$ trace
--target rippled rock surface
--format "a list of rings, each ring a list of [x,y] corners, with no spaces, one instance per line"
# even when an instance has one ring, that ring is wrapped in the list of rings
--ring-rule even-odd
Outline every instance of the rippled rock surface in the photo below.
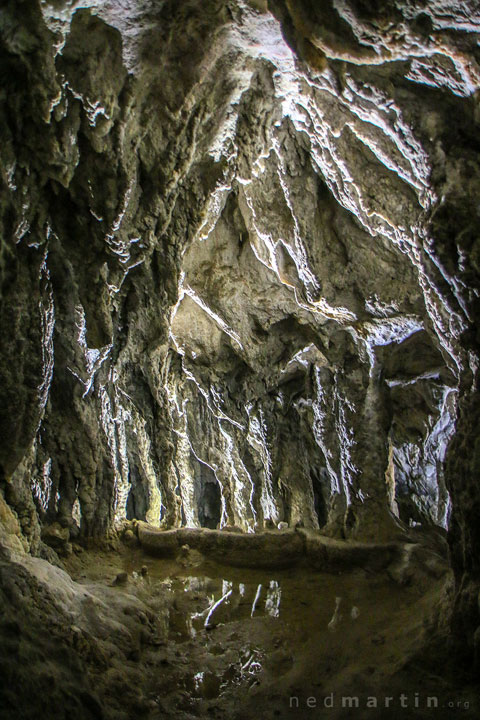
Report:
[[[475,2],[378,2],[259,0],[160,2],[10,2],[0,8],[1,315],[0,458],[2,493],[20,521],[22,539],[34,554],[52,558],[45,529],[57,523],[69,532],[62,546],[104,534],[127,517],[164,527],[236,527],[250,533],[283,523],[321,530],[330,537],[386,542],[418,523],[448,529],[457,586],[453,627],[468,658],[473,657],[479,580],[478,397],[479,145],[480,16]]]

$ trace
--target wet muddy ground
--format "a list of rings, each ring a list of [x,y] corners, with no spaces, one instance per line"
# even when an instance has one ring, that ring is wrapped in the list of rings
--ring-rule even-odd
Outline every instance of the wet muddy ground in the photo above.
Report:
[[[448,576],[429,582],[400,586],[385,575],[372,574],[359,569],[346,573],[322,573],[303,567],[274,571],[234,568],[208,561],[192,551],[178,560],[151,558],[138,549],[124,553],[83,553],[70,561],[69,570],[73,579],[88,587],[88,591],[103,601],[110,596],[118,616],[118,602],[124,615],[130,614],[146,627],[122,663],[112,659],[111,668],[100,670],[98,680],[103,695],[119,708],[115,715],[120,720],[135,716],[153,718],[183,718],[206,717],[245,720],[256,718],[354,718],[412,717],[427,718],[476,717],[476,690],[436,668],[434,658],[419,660],[432,632],[432,611],[444,596]],[[119,697],[123,692],[127,709],[123,716]]]

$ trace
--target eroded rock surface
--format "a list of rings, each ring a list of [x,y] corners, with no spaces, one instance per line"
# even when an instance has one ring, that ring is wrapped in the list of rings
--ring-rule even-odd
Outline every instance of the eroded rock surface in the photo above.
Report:
[[[68,532],[67,542],[102,535],[127,516],[165,527],[234,525],[251,532],[284,522],[359,541],[387,541],[415,523],[448,527],[457,587],[455,626],[468,658],[473,655],[479,578],[477,418],[479,219],[480,173],[478,159],[480,17],[475,2],[398,3],[216,0],[177,2],[10,2],[0,8],[1,312],[0,460],[1,488],[33,553],[49,557],[41,527],[57,523]]]

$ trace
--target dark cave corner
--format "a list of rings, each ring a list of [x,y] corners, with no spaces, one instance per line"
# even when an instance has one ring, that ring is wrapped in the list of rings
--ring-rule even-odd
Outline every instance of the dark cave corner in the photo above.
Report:
[[[128,495],[126,510],[126,516],[127,520],[133,520],[135,519],[145,521],[148,508],[148,495],[139,475],[138,471],[134,465],[130,465],[130,474],[129,478],[131,485]]]
[[[195,467],[194,474],[195,499],[200,527],[215,529],[220,526],[221,514],[221,494],[220,487],[214,472],[209,466],[195,459],[194,462]]]
[[[325,467],[320,467],[319,469],[313,468],[311,469],[310,474],[314,499],[314,509],[318,522],[319,529],[321,529],[326,525],[328,517],[327,506],[325,498],[325,490],[328,480],[328,475]]]

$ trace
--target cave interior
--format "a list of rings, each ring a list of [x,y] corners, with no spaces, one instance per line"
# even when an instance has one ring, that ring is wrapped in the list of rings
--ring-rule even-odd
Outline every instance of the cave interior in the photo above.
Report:
[[[121,720],[175,718],[427,718],[478,717],[480,656],[480,406],[478,393],[480,288],[480,12],[477,0],[131,0],[4,0],[0,7],[0,714],[1,720]]]

